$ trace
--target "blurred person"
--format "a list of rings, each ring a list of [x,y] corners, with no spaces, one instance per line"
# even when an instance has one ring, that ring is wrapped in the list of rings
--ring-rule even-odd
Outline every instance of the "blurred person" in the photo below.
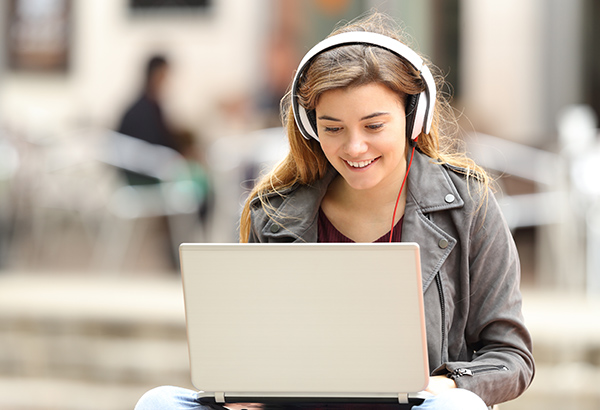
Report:
[[[141,93],[134,103],[128,108],[121,119],[118,132],[143,140],[149,143],[165,146],[180,152],[180,146],[175,133],[166,123],[160,101],[165,83],[169,72],[169,65],[167,59],[161,55],[155,55],[149,59],[146,66],[143,87]]]
[[[521,314],[520,265],[515,244],[490,188],[490,179],[483,169],[457,149],[452,133],[456,120],[449,104],[436,91],[442,87],[442,77],[431,75],[430,65],[402,42],[402,34],[391,19],[379,13],[374,13],[334,31],[330,37],[313,48],[302,61],[284,105],[290,153],[257,184],[245,204],[240,221],[240,242],[417,242],[421,249],[428,350],[431,377],[423,403],[412,409],[481,409],[516,398],[524,392],[532,381],[534,370],[531,339]],[[136,409],[206,409],[220,406],[200,404],[193,390],[164,386],[149,391],[138,402]]]
[[[145,73],[142,91],[139,97],[125,112],[118,128],[118,132],[142,140],[151,144],[165,146],[178,152],[185,160],[188,167],[189,178],[195,183],[196,195],[200,202],[211,196],[209,178],[201,150],[193,133],[184,129],[176,129],[168,124],[164,116],[160,102],[170,69],[168,60],[162,55],[154,55],[148,59],[145,69]],[[203,202],[200,207],[199,215],[204,219],[208,211],[208,202]],[[128,175],[129,180],[133,179],[134,175]]]
[[[186,160],[189,176],[196,184],[197,197],[201,200],[210,196],[209,179],[204,159],[201,150],[193,133],[184,129],[176,129],[168,124],[164,116],[160,101],[162,97],[167,79],[169,75],[169,61],[162,55],[154,55],[147,60],[142,91],[139,97],[126,111],[119,125],[118,132],[142,140],[151,144],[164,146],[176,151]],[[134,184],[140,181],[141,175],[132,175],[126,172],[129,181]],[[207,210],[207,203],[202,203],[200,213],[202,217],[206,216]]]
[[[149,144],[166,147],[175,151],[180,155],[185,166],[174,178],[178,181],[191,181],[193,185],[193,191],[192,195],[198,203],[198,217],[204,227],[209,216],[211,192],[208,173],[195,137],[189,130],[173,128],[165,118],[161,103],[170,68],[168,60],[165,56],[158,54],[150,57],[145,66],[142,90],[137,98],[126,110],[121,119],[117,132],[141,140]],[[162,182],[154,175],[149,175],[129,169],[120,170],[129,185],[152,185]],[[173,248],[169,246],[169,257],[174,267],[178,266],[178,258]],[[144,170],[148,167],[153,168],[160,164],[148,163],[148,158],[144,158],[138,155],[136,159],[141,163],[145,163]],[[166,225],[163,229],[167,238],[171,235]]]

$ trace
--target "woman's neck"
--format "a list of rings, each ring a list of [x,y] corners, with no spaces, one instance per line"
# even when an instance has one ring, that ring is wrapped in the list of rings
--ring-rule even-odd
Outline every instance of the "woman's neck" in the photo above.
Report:
[[[386,234],[391,228],[394,209],[402,181],[383,185],[369,190],[356,190],[349,186],[342,177],[338,176],[331,183],[321,206],[327,217],[338,230],[348,237],[358,242],[371,242]],[[403,190],[393,224],[395,225],[403,216],[406,199],[406,185]]]

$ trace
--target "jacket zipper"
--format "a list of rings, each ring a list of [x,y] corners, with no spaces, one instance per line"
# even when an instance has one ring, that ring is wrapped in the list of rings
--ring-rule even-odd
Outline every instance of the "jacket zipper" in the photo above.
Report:
[[[445,300],[442,287],[441,277],[439,271],[436,275],[436,282],[438,290],[440,300],[441,314],[441,335],[442,339],[441,348],[442,349],[441,353],[441,357],[444,358],[445,356],[444,352],[444,348],[446,337],[445,311]]]
[[[509,371],[508,367],[501,365],[482,365],[480,366],[475,366],[467,368],[458,368],[448,374],[448,377],[454,379],[459,378],[465,376],[473,376],[479,373],[494,371]]]

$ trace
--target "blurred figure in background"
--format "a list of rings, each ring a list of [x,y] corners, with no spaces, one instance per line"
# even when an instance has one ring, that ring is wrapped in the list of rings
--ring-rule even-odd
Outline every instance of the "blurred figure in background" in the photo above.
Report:
[[[180,152],[180,145],[177,140],[176,134],[168,127],[164,117],[160,103],[161,94],[168,75],[169,66],[166,58],[161,55],[155,55],[148,60],[146,68],[144,86],[140,96],[127,110],[122,118],[118,128],[118,132],[140,139],[153,144],[163,145]]]
[[[139,98],[125,111],[118,128],[118,132],[144,141],[151,144],[167,147],[176,151],[184,158],[188,166],[187,172],[195,184],[199,203],[199,214],[202,220],[207,218],[210,190],[209,178],[200,149],[193,133],[188,130],[180,130],[173,127],[166,121],[160,102],[169,73],[170,66],[166,56],[158,54],[150,57],[146,64],[143,88]],[[124,170],[127,181],[133,185],[154,183],[156,179]]]
[[[166,223],[164,229],[165,239],[169,238],[170,257],[174,267],[178,267],[177,256],[177,247],[180,242],[196,242],[193,230],[175,228],[177,214],[197,214],[201,229],[205,226],[208,217],[211,192],[208,174],[194,133],[186,129],[174,128],[165,118],[161,101],[171,66],[163,55],[155,55],[150,57],[146,63],[141,93],[123,115],[113,140],[114,149],[120,160],[117,166],[123,177],[125,183],[136,188],[136,192],[152,192],[154,195],[137,202],[148,202],[149,198],[154,198],[155,206],[149,206],[155,216],[163,215]],[[185,195],[181,199],[178,194]]]

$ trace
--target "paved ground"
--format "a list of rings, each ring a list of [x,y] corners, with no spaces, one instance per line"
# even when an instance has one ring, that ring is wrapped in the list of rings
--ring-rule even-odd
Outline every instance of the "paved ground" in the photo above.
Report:
[[[0,410],[105,410],[132,409],[137,398],[150,387],[163,384],[189,385],[183,305],[180,281],[177,275],[168,273],[145,274],[139,271],[134,274],[82,274],[62,275],[50,273],[25,274],[0,274]],[[525,316],[535,340],[535,354],[538,365],[537,376],[530,390],[519,400],[501,405],[501,410],[534,409],[600,409],[600,389],[595,381],[600,380],[600,298],[588,298],[581,295],[563,295],[525,290]]]

